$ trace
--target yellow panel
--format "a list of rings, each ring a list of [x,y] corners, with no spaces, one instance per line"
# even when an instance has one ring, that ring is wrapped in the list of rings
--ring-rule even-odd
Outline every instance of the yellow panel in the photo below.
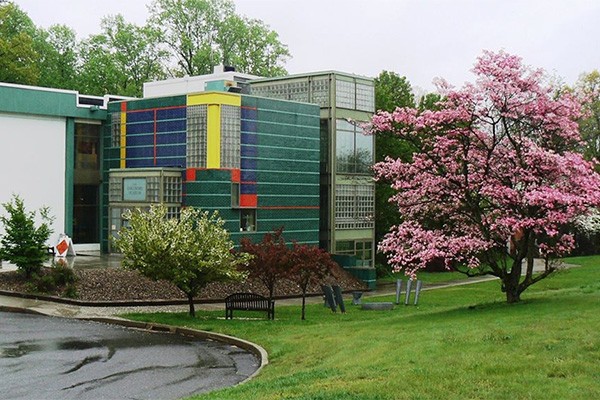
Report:
[[[126,168],[126,128],[127,112],[121,112],[120,127],[120,168]]]
[[[204,92],[206,93],[191,94],[187,96],[187,106],[206,104],[218,104],[223,105],[241,106],[241,95],[225,92]]]
[[[221,106],[218,104],[209,104],[207,112],[207,157],[206,164],[207,168],[220,168],[221,140]]]

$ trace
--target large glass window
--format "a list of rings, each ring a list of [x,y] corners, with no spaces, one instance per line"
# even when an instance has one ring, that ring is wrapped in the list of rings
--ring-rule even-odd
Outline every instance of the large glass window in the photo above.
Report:
[[[337,184],[335,198],[335,229],[355,229],[372,228],[374,225],[374,184]]]
[[[373,137],[364,135],[361,127],[354,123],[339,118],[336,122],[336,154],[337,172],[359,174],[370,174],[370,168],[373,163]]]
[[[356,257],[357,265],[362,266],[370,266],[371,264],[373,253],[373,242],[369,240],[370,241],[360,240],[345,240],[343,241],[337,241],[336,244],[335,254],[351,255]]]

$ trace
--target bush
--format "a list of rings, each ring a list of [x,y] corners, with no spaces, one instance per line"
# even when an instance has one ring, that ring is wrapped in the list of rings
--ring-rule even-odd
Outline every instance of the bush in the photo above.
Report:
[[[63,288],[65,297],[73,298],[77,296],[76,287],[76,277],[73,270],[67,266],[59,264],[53,264],[53,268],[48,268],[42,269],[37,273],[32,274],[28,283],[28,291],[37,293],[50,294],[56,294],[62,290]]]
[[[23,200],[19,196],[14,195],[11,201],[2,205],[8,214],[8,216],[0,216],[0,222],[4,225],[5,233],[0,240],[0,259],[9,261],[17,266],[18,270],[28,278],[39,273],[43,264],[48,258],[46,242],[52,232],[50,226],[52,219],[49,215],[49,208],[41,208],[39,212],[42,223],[36,227],[35,223],[36,211],[30,212],[26,211]]]

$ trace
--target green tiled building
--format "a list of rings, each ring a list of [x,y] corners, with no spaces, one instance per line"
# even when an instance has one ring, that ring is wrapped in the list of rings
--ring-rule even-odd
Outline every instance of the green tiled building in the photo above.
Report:
[[[372,268],[374,260],[374,193],[375,189],[370,169],[374,159],[374,137],[362,134],[361,123],[369,121],[374,111],[374,79],[333,71],[329,71],[276,78],[257,79],[250,81],[251,93],[255,95],[288,100],[315,103],[320,109],[320,246],[335,254],[355,256],[354,267]],[[374,283],[374,271],[367,271],[372,277]]]
[[[104,181],[109,183],[102,194],[107,207],[103,210],[102,227],[102,249],[110,252],[109,236],[114,235],[126,221],[122,221],[123,210],[134,207],[148,207],[152,203],[164,203],[175,217],[182,207],[191,206],[209,210],[218,210],[235,241],[247,236],[257,241],[266,233],[283,225],[287,239],[315,245],[319,244],[319,152],[320,136],[319,107],[313,104],[285,101],[222,91],[209,91],[115,102],[108,106],[108,122],[104,137]]]

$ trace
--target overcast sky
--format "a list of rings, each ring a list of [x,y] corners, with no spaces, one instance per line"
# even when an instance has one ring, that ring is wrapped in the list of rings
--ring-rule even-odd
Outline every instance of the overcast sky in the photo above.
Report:
[[[406,76],[413,86],[433,90],[432,79],[441,76],[457,87],[472,79],[471,69],[476,57],[484,50],[504,50],[522,57],[526,64],[542,68],[560,77],[567,83],[573,83],[581,73],[600,68],[600,0],[319,0],[235,0],[237,13],[262,20],[280,35],[280,41],[287,45],[293,57],[285,65],[289,73],[300,73],[324,70],[336,70],[374,77],[384,70],[393,71]],[[95,2],[79,0],[14,0],[30,17],[36,25],[46,27],[58,23],[72,27],[80,38],[99,31],[100,17],[122,13],[126,20],[140,25],[144,23],[148,15],[146,5],[152,0],[100,0]]]

